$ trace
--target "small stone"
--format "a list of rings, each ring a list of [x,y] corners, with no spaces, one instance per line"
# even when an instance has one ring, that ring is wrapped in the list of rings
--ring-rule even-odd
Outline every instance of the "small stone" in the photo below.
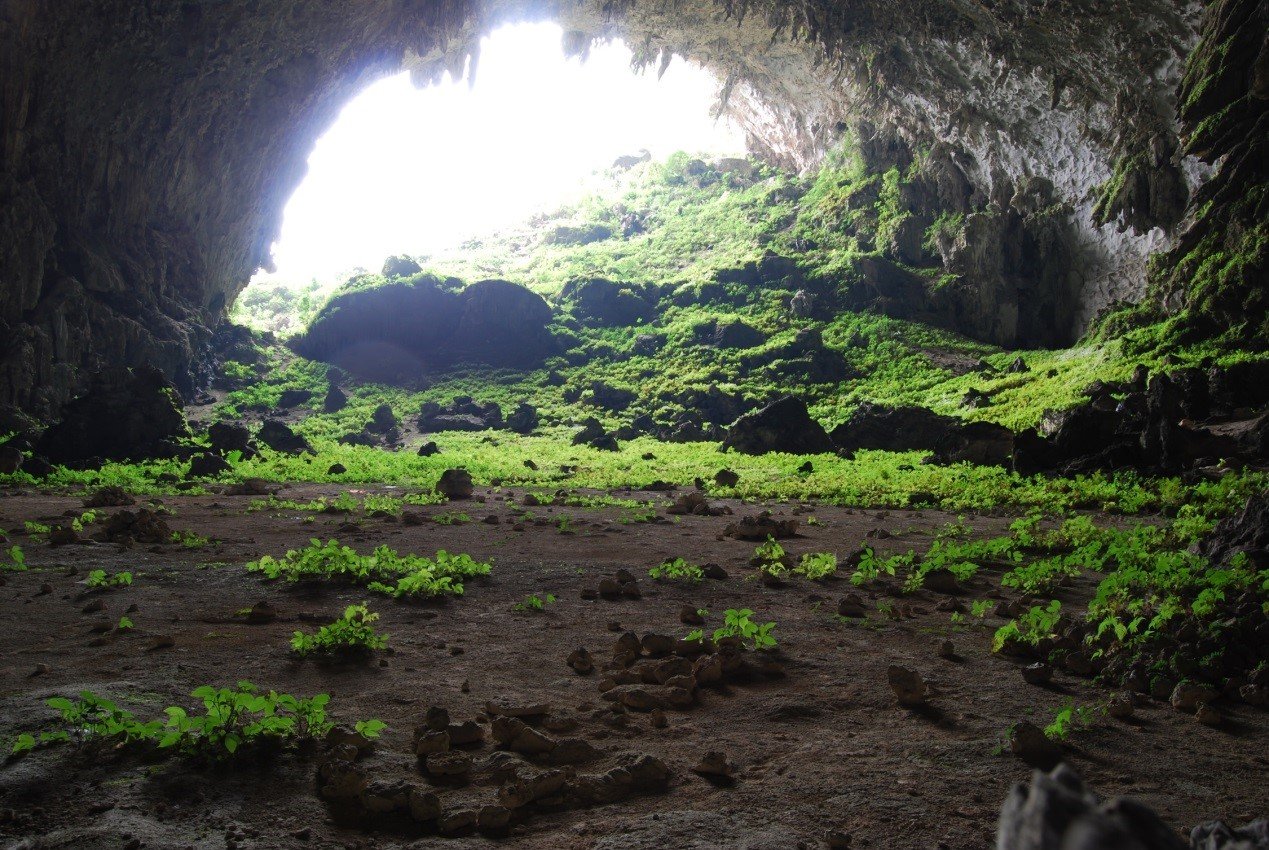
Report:
[[[937,653],[940,658],[951,660],[957,658],[953,642],[945,639],[939,642],[937,648]]]
[[[478,820],[478,813],[474,810],[458,810],[443,814],[438,821],[438,826],[441,832],[446,835],[456,835],[470,829],[476,825]]]
[[[477,816],[477,828],[483,832],[498,832],[506,829],[510,823],[511,811],[506,807],[499,805],[485,805],[480,810]]]
[[[691,770],[699,775],[709,778],[729,780],[733,777],[736,769],[734,764],[730,763],[722,752],[716,751],[710,751],[705,754]]]
[[[1170,697],[1170,702],[1174,709],[1186,713],[1195,713],[1199,706],[1205,704],[1215,698],[1216,694],[1212,689],[1206,686],[1192,682],[1181,682],[1175,686]]]
[[[681,623],[687,625],[699,626],[705,624],[705,618],[699,613],[697,608],[689,605],[681,607],[679,618]]]
[[[106,608],[105,601],[99,598],[91,601],[81,609],[83,613],[95,613],[104,611]]]
[[[172,635],[162,634],[153,636],[147,648],[149,650],[156,650],[174,647],[176,642]]]
[[[915,671],[896,665],[890,665],[887,672],[887,677],[891,688],[894,692],[900,706],[907,707],[916,707],[925,704],[928,689],[920,674]]]
[[[408,805],[411,818],[417,822],[428,822],[437,820],[442,812],[442,803],[436,794],[416,788],[411,788],[408,797]]]
[[[1009,744],[1012,751],[1025,762],[1035,767],[1049,769],[1062,759],[1061,749],[1053,742],[1034,724],[1025,721],[1014,725],[1009,736]]]
[[[1205,725],[1214,727],[1219,725],[1223,722],[1223,718],[1220,712],[1205,701],[1204,703],[1199,704],[1195,714],[1198,721]]]
[[[491,716],[501,716],[518,718],[537,717],[550,713],[551,707],[548,703],[534,702],[511,697],[504,697],[499,699],[486,702],[486,712]]]
[[[854,593],[849,593],[840,600],[838,608],[838,615],[847,618],[861,618],[866,617],[868,610],[860,596]]]
[[[1021,667],[1021,675],[1025,682],[1032,685],[1041,686],[1048,684],[1052,679],[1053,673],[1053,669],[1049,664],[1042,662],[1038,662]]]
[[[579,675],[589,675],[594,669],[594,662],[590,653],[583,647],[579,647],[572,652],[567,658],[566,663]]]
[[[1134,712],[1134,703],[1131,695],[1123,693],[1116,693],[1109,698],[1106,706],[1108,715],[1113,718],[1123,720],[1132,717]]]
[[[433,776],[442,777],[452,777],[463,776],[471,772],[472,766],[472,758],[466,753],[455,749],[442,752],[435,752],[428,755],[425,760],[425,766],[428,773]]]

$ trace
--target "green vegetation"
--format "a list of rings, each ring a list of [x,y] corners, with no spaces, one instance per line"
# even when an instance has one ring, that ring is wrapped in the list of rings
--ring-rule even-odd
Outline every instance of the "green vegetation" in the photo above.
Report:
[[[713,632],[713,639],[717,641],[726,638],[736,637],[756,651],[775,648],[778,644],[773,634],[776,627],[775,621],[760,624],[753,621],[754,611],[747,608],[743,609],[727,609],[724,613],[724,624]],[[694,639],[690,634],[687,639]]]
[[[1053,741],[1063,742],[1067,740],[1071,732],[1089,727],[1097,717],[1104,712],[1104,707],[1099,705],[1077,705],[1073,700],[1069,700],[1056,714],[1053,721],[1044,728],[1044,734]]]
[[[5,560],[0,561],[0,571],[24,571],[27,569],[25,555],[21,547],[17,545],[14,545],[5,550]]]
[[[347,606],[340,618],[310,634],[296,631],[291,640],[291,648],[302,657],[317,652],[329,655],[333,654],[382,649],[387,646],[387,636],[377,633],[373,625],[379,618],[378,613],[371,613],[364,603]]]
[[[554,594],[546,593],[542,595],[534,594],[527,595],[524,600],[512,606],[512,611],[523,613],[541,613],[545,611],[545,607],[556,602],[557,598]]]
[[[1016,643],[1036,646],[1042,639],[1053,636],[1061,617],[1061,601],[1053,600],[1046,606],[1033,606],[1019,617],[997,630],[993,639],[993,651],[1004,651]]]
[[[120,571],[111,575],[102,569],[96,569],[89,572],[86,581],[87,587],[91,589],[105,589],[130,586],[134,577],[130,571]]]
[[[193,714],[178,705],[164,709],[165,718],[143,722],[111,700],[84,690],[76,701],[56,696],[46,703],[58,712],[64,728],[37,733],[20,733],[12,746],[12,753],[21,753],[40,745],[71,742],[80,745],[93,741],[115,746],[146,745],[174,751],[188,757],[220,761],[261,749],[265,745],[287,745],[323,736],[332,726],[325,713],[329,696],[323,693],[307,699],[270,691],[262,693],[253,683],[242,681],[232,688],[199,687],[191,695],[202,702],[203,714]],[[384,726],[376,720],[359,724],[358,732],[374,738]]]
[[[288,551],[280,560],[267,555],[246,565],[249,571],[260,572],[269,580],[282,578],[288,581],[337,581],[365,586],[370,590],[397,597],[426,597],[464,594],[464,580],[489,574],[492,564],[475,561],[467,554],[452,554],[440,549],[433,558],[399,554],[385,545],[378,546],[370,555],[359,555],[356,551],[333,540],[325,543],[313,538],[305,549]]]
[[[665,561],[649,570],[650,577],[657,581],[666,580],[691,583],[700,583],[704,578],[704,573],[702,568],[681,558],[674,558]]]
[[[803,555],[795,569],[796,572],[812,580],[822,580],[835,575],[838,565],[838,560],[835,554],[824,552],[822,553],[808,553]]]

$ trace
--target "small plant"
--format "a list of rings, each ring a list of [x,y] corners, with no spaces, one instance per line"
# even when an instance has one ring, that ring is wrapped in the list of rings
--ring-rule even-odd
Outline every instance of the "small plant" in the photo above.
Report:
[[[714,640],[736,636],[747,642],[755,650],[772,649],[778,644],[772,633],[776,627],[776,622],[758,624],[752,620],[753,610],[747,609],[729,609],[724,612],[724,625],[713,633]]]
[[[993,640],[993,651],[1000,651],[1013,641],[1035,646],[1040,640],[1053,634],[1061,617],[1061,601],[1054,599],[1046,606],[1034,606],[1015,620],[1011,621],[996,631]]]
[[[786,552],[782,545],[777,542],[774,538],[769,536],[765,542],[760,544],[755,548],[752,560],[760,565],[773,562],[780,562],[784,559]]]
[[[477,561],[465,554],[454,554],[440,549],[432,559],[413,555],[401,555],[386,546],[379,546],[370,555],[360,555],[356,551],[333,540],[324,543],[314,538],[306,549],[289,551],[279,560],[268,555],[246,565],[248,570],[263,573],[266,579],[284,579],[288,581],[338,580],[363,585],[371,590],[396,597],[419,596],[461,595],[464,591],[464,580],[490,573],[493,564]]]
[[[219,761],[228,759],[253,746],[291,743],[323,736],[333,725],[327,718],[325,708],[330,698],[326,693],[307,698],[273,692],[261,693],[253,683],[242,681],[233,688],[199,687],[191,695],[203,702],[204,714],[193,715],[180,705],[164,709],[165,718],[142,722],[113,701],[84,690],[76,701],[56,696],[46,703],[59,713],[64,728],[38,733],[21,733],[14,741],[11,752],[18,754],[38,746],[59,743],[83,744],[97,740],[117,746],[143,744],[173,750],[187,756]],[[384,727],[380,720],[359,721],[356,728],[368,737],[376,737]]]
[[[204,547],[210,544],[210,539],[187,530],[173,532],[171,542],[187,549],[195,549]]]
[[[985,619],[991,612],[994,606],[993,601],[988,599],[971,601],[970,610],[972,615],[979,620]]]
[[[116,631],[126,631],[134,628],[134,622],[128,617],[122,615],[116,627]]]
[[[26,566],[25,555],[21,547],[17,545],[13,545],[6,551],[7,563],[0,562],[0,570],[19,572],[27,570]]]
[[[91,589],[105,589],[132,585],[133,577],[132,572],[122,571],[109,575],[104,569],[96,569],[89,573],[86,582],[87,587]]]
[[[570,535],[575,533],[574,531],[572,518],[567,515],[562,515],[557,520],[556,525],[558,533],[562,535]]]
[[[553,594],[547,593],[540,596],[536,594],[531,594],[525,597],[524,601],[514,604],[512,610],[525,613],[530,612],[540,613],[544,611],[547,605],[555,603],[558,598]]]
[[[354,730],[363,737],[369,740],[374,740],[380,737],[381,733],[387,726],[386,722],[376,719],[357,721],[354,725]]]
[[[1044,733],[1050,740],[1062,742],[1066,741],[1072,731],[1089,727],[1096,718],[1103,710],[1102,706],[1095,704],[1091,705],[1077,706],[1073,700],[1069,700],[1057,713],[1053,721],[1044,728]]]
[[[461,512],[448,512],[433,515],[432,521],[438,524],[445,525],[461,525],[470,523],[471,519],[468,514]]]
[[[24,529],[29,536],[39,536],[48,535],[51,530],[50,526],[37,522],[28,520],[24,522]]]
[[[872,547],[866,545],[862,551],[860,559],[856,569],[850,579],[851,583],[856,586],[860,586],[875,580],[883,573],[894,576],[896,572],[896,566],[895,559],[882,559],[877,557]]]
[[[836,573],[838,564],[836,554],[826,553],[809,553],[803,555],[795,571],[812,580],[822,580]]]
[[[667,559],[661,564],[650,569],[649,574],[653,580],[664,580],[698,583],[704,579],[704,573],[701,567],[686,561],[682,558]]]
[[[292,649],[302,657],[314,652],[330,654],[382,649],[387,645],[387,637],[376,632],[373,625],[379,618],[378,614],[370,612],[365,604],[349,605],[340,618],[310,634],[296,631],[291,641]]]

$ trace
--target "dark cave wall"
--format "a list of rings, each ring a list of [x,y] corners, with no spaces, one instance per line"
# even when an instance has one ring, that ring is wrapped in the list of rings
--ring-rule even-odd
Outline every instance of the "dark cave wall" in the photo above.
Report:
[[[1125,160],[1145,182],[1196,185],[1203,170],[1177,148],[1175,91],[1185,56],[1197,39],[1200,7],[1153,0],[1109,4],[1087,0],[933,0],[606,2],[364,0],[355,4],[310,1],[6,0],[0,7],[3,171],[0,175],[0,400],[48,416],[70,397],[95,365],[154,363],[188,391],[202,379],[208,330],[257,267],[266,263],[286,199],[301,178],[312,143],[347,101],[370,80],[406,66],[421,83],[464,65],[480,34],[506,19],[547,16],[561,21],[579,53],[595,38],[622,36],[648,64],[673,51],[716,69],[727,98],[762,154],[789,166],[814,164],[845,123],[865,118],[881,137],[928,149],[937,139],[975,203],[1007,212],[1018,188],[1037,176],[1052,185],[1052,202],[1069,207],[1071,268],[1055,319],[1073,335],[1110,299],[1140,297],[1148,252],[1169,246],[1176,204],[1103,203],[1102,215],[1130,222],[1125,230],[1093,221],[1099,189]],[[999,275],[970,296],[986,306],[1020,297],[1014,284]]]

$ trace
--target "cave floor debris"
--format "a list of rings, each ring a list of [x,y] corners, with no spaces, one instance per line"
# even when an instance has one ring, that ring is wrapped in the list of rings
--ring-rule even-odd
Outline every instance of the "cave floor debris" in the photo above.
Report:
[[[509,697],[547,703],[604,757],[586,770],[602,770],[625,754],[652,754],[672,771],[667,791],[598,806],[540,811],[499,840],[476,833],[445,840],[428,831],[370,830],[340,822],[316,793],[315,760],[287,755],[270,764],[208,770],[169,759],[61,747],[39,750],[0,766],[0,837],[43,847],[286,847],[501,846],[566,848],[821,847],[830,833],[856,848],[990,848],[1001,800],[1032,769],[998,747],[1010,725],[1027,719],[1042,727],[1067,703],[1105,700],[1107,691],[1059,671],[1048,686],[1025,685],[1017,661],[990,655],[997,616],[957,625],[930,590],[901,596],[894,580],[856,589],[846,579],[764,586],[748,563],[755,544],[721,536],[734,516],[687,516],[627,524],[615,508],[533,508],[541,524],[517,522],[500,491],[477,489],[477,501],[411,508],[424,516],[465,511],[471,523],[410,525],[387,518],[362,518],[359,529],[339,528],[349,517],[284,510],[247,512],[249,497],[218,495],[165,497],[171,526],[212,539],[203,547],[51,546],[22,537],[23,522],[81,512],[81,496],[10,490],[0,496],[0,524],[25,546],[28,571],[6,573],[0,591],[0,732],[44,728],[53,719],[43,700],[91,688],[152,717],[202,684],[230,685],[241,679],[291,694],[329,693],[336,718],[380,718],[389,726],[364,768],[376,779],[426,783],[412,750],[412,732],[432,705],[444,706],[455,721],[481,717],[487,702]],[[1162,702],[1145,700],[1127,722],[1104,716],[1065,743],[1065,759],[1100,793],[1140,798],[1180,831],[1216,817],[1241,824],[1267,809],[1269,713],[1242,704],[1229,707],[1223,726],[1210,729]],[[603,672],[578,676],[565,661],[580,646],[605,662],[622,632],[686,635],[679,613],[685,606],[707,609],[710,629],[728,608],[752,608],[758,622],[777,622],[777,667],[742,684],[702,689],[693,708],[667,711],[664,729],[648,713],[631,711],[618,723],[596,686]],[[310,538],[336,539],[365,553],[379,544],[427,556],[442,548],[495,562],[489,579],[469,582],[464,596],[441,603],[399,603],[354,586],[299,587],[263,582],[244,563],[305,546]],[[828,551],[844,556],[866,542],[885,554],[924,548],[954,515],[933,511],[879,511],[718,500],[739,515],[763,509],[817,518],[784,546],[794,554]],[[335,619],[346,605],[363,601],[379,614],[392,651],[366,661],[329,664],[297,660],[288,648],[292,632]],[[674,557],[719,564],[730,576],[693,585],[652,581],[647,569]],[[105,612],[83,613],[83,581],[89,569],[132,570],[133,585],[103,593]],[[921,709],[900,708],[886,680],[891,664],[918,671],[931,695]],[[583,593],[623,567],[638,577],[640,599],[582,599]],[[134,630],[93,647],[91,628],[102,616],[115,621],[133,606]],[[999,596],[999,572],[985,569],[966,586],[962,603]],[[476,807],[493,801],[496,788],[474,785],[433,789]],[[735,774],[724,783],[694,770],[709,753],[720,753]],[[868,609],[863,621],[838,618],[838,599],[857,591]],[[280,495],[300,501],[344,492],[336,486],[295,485]],[[966,516],[978,536],[1005,533],[1008,517]],[[238,613],[265,599],[278,611],[272,623],[250,624]],[[529,594],[557,596],[540,614],[511,610]],[[1094,583],[1087,578],[1062,591],[1074,601],[1086,600]],[[171,635],[173,646],[148,650],[156,635]]]

